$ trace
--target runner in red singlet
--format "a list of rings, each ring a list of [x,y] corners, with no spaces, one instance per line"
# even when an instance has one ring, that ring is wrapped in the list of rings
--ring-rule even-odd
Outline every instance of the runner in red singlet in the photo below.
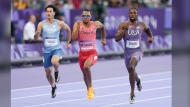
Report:
[[[92,84],[91,72],[90,67],[94,65],[97,62],[98,58],[98,53],[97,53],[95,45],[96,45],[96,31],[99,27],[101,30],[101,34],[102,44],[103,46],[106,45],[105,31],[105,27],[104,26],[101,22],[97,21],[90,21],[91,19],[91,14],[89,10],[83,10],[81,17],[82,17],[82,21],[78,21],[74,23],[72,35],[72,41],[78,40],[79,45],[80,49],[79,58],[78,58],[81,70],[82,70],[84,78],[84,81],[86,85],[87,89],[87,97],[90,101],[94,96],[94,92]]]

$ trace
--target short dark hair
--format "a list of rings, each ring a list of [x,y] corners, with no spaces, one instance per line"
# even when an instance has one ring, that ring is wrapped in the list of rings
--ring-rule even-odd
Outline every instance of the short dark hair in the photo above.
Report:
[[[134,9],[138,12],[137,8],[133,7],[132,6],[129,10],[130,13],[130,10]]]
[[[48,5],[45,9],[46,12],[47,10],[47,8],[52,8],[55,13],[57,10],[53,5]]]
[[[91,12],[89,9],[85,9],[82,11],[86,11]]]

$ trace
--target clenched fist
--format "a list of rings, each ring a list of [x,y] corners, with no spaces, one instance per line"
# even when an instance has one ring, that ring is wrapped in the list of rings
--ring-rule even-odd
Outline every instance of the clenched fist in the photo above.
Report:
[[[153,38],[151,37],[150,38],[149,36],[148,41],[150,44],[153,42]]]

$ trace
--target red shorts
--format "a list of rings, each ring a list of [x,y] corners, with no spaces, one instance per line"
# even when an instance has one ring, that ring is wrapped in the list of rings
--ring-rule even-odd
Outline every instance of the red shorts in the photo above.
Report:
[[[80,51],[78,60],[79,60],[80,67],[83,72],[84,70],[84,64],[87,59],[91,59],[92,61],[92,65],[93,65],[97,62],[98,58],[98,55],[96,50],[91,50],[89,51]]]

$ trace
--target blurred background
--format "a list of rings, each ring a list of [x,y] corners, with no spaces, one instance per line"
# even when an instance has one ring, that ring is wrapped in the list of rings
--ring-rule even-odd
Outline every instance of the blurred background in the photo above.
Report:
[[[81,19],[80,15],[83,9],[90,9],[92,14],[93,20],[98,20],[104,24],[106,28],[107,45],[104,47],[101,46],[99,29],[97,32],[97,50],[99,54],[99,59],[107,59],[118,58],[123,57],[123,48],[125,42],[121,41],[117,44],[114,39],[116,33],[118,29],[119,24],[123,21],[128,21],[128,9],[132,7],[136,7],[139,12],[138,20],[143,21],[148,24],[152,31],[155,39],[153,44],[149,45],[147,41],[147,35],[143,32],[142,41],[142,46],[146,56],[161,54],[166,54],[171,52],[172,44],[172,32],[171,34],[172,26],[172,11],[171,7],[172,3],[172,0],[12,0],[11,9],[11,67],[22,67],[31,66],[42,65],[43,55],[43,45],[42,41],[34,41],[33,35],[34,35],[38,23],[46,18],[44,9],[47,5],[52,4],[56,7],[58,11],[56,13],[55,18],[63,21],[69,25],[72,31],[74,22]],[[77,42],[73,42],[69,50],[65,48],[67,42],[67,38],[66,31],[61,29],[60,38],[63,51],[63,58],[59,63],[67,63],[76,62],[78,57],[79,48]]]

